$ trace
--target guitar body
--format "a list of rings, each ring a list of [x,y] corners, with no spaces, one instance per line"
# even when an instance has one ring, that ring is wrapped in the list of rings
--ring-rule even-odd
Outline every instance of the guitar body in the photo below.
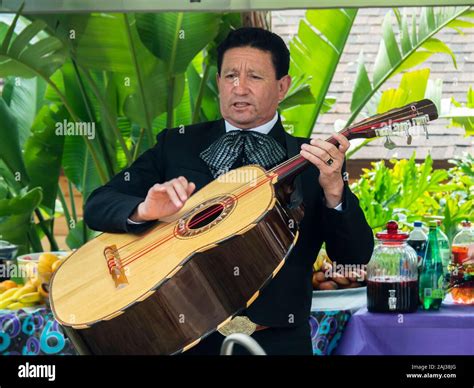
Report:
[[[176,354],[195,346],[201,339],[227,323],[235,315],[254,301],[262,288],[278,272],[295,243],[298,233],[290,227],[293,223],[276,198],[272,177],[260,166],[245,166],[227,173],[207,185],[190,197],[180,212],[141,235],[103,233],[72,254],[60,267],[51,280],[50,301],[55,317],[65,328],[84,353],[101,354]],[[114,246],[117,267],[110,267],[110,257],[103,253]]]

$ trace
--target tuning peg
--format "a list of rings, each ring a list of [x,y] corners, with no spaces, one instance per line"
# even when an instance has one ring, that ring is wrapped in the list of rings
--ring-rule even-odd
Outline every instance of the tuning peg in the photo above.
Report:
[[[393,150],[396,146],[396,144],[391,140],[389,136],[388,137],[387,135],[386,140],[384,143],[384,147],[390,150]]]
[[[425,133],[426,138],[427,140],[429,139],[427,125],[425,124],[423,124],[423,129]]]
[[[412,141],[412,137],[409,133],[407,136],[407,145],[411,145]]]

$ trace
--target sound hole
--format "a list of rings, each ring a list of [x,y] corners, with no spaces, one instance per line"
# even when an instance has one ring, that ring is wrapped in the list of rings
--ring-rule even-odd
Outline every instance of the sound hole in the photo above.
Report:
[[[224,208],[223,204],[219,203],[210,206],[193,216],[190,221],[188,225],[188,229],[198,229],[210,223],[220,216]]]

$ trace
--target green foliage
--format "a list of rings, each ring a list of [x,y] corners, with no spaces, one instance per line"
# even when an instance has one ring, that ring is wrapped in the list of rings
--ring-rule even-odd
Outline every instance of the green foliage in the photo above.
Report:
[[[443,116],[451,119],[450,125],[456,127],[463,127],[466,132],[466,136],[474,136],[474,91],[471,86],[467,94],[466,104],[458,103],[453,97],[451,100],[453,107],[448,114]]]
[[[290,43],[290,53],[291,57],[290,76],[296,80],[304,80],[305,84],[309,85],[311,93],[314,97],[315,103],[304,104],[285,109],[282,113],[285,122],[295,128],[292,133],[296,136],[308,137],[311,133],[313,128],[326,100],[326,95],[340,59],[357,13],[357,9],[327,9],[325,10],[307,10],[305,19],[300,22],[297,36]]]
[[[372,163],[372,169],[365,169],[360,179],[352,184],[351,188],[358,197],[362,208],[369,224],[375,231],[383,230],[387,222],[393,218],[409,224],[416,220],[421,220],[426,214],[444,216],[443,229],[451,240],[460,222],[464,219],[474,220],[473,208],[474,204],[474,158],[469,155],[454,162],[455,166],[447,170],[433,170],[431,156],[427,157],[423,163],[416,163],[415,154],[408,160],[390,160],[391,167],[387,167],[384,161]]]
[[[457,66],[454,55],[449,47],[443,42],[434,36],[444,28],[453,28],[455,22],[458,31],[462,31],[461,28],[470,28],[472,23],[460,23],[465,18],[473,17],[469,12],[470,7],[422,7],[420,15],[416,14],[417,10],[414,8],[410,10],[411,14],[405,13],[401,16],[399,11],[395,9],[395,13],[398,26],[398,35],[392,23],[392,15],[389,11],[385,17],[382,27],[382,38],[374,65],[372,80],[369,76],[362,52],[358,61],[358,67],[351,105],[351,116],[347,124],[352,123],[373,97],[377,99],[377,93],[383,84],[389,79],[399,73],[413,68],[419,65],[435,54],[445,54],[450,55],[453,61],[453,67]]]
[[[24,190],[16,196],[8,198],[4,197],[0,199],[0,238],[8,241],[19,246],[19,255],[30,251],[30,243],[29,234],[32,228],[32,212],[40,205],[42,198],[42,193],[41,189],[37,187],[29,191]]]

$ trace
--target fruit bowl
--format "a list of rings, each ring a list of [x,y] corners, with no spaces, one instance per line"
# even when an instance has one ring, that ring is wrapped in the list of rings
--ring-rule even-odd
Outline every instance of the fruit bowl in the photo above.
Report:
[[[11,280],[7,280],[0,283],[0,309],[15,310],[33,307],[43,304],[49,305],[49,283],[52,275],[59,267],[65,258],[69,256],[69,252],[63,252],[45,252],[22,255],[17,258],[18,268],[17,272],[24,284]]]
[[[61,261],[65,260],[69,256],[71,252],[63,251],[54,251],[50,252],[44,252],[30,253],[22,255],[17,257],[17,261],[19,277],[23,280],[23,283],[25,283],[30,279],[36,276],[41,275],[41,271],[38,270],[39,258],[42,254],[49,253],[53,254]],[[45,272],[49,273],[48,269],[46,269]],[[43,280],[47,281],[50,279],[45,279]]]
[[[363,269],[356,266],[348,266],[346,271],[344,267],[340,270],[339,266],[332,262],[324,249],[321,249],[315,262],[313,268],[312,283],[314,292],[330,292],[354,289],[360,288],[366,286],[366,271]]]

